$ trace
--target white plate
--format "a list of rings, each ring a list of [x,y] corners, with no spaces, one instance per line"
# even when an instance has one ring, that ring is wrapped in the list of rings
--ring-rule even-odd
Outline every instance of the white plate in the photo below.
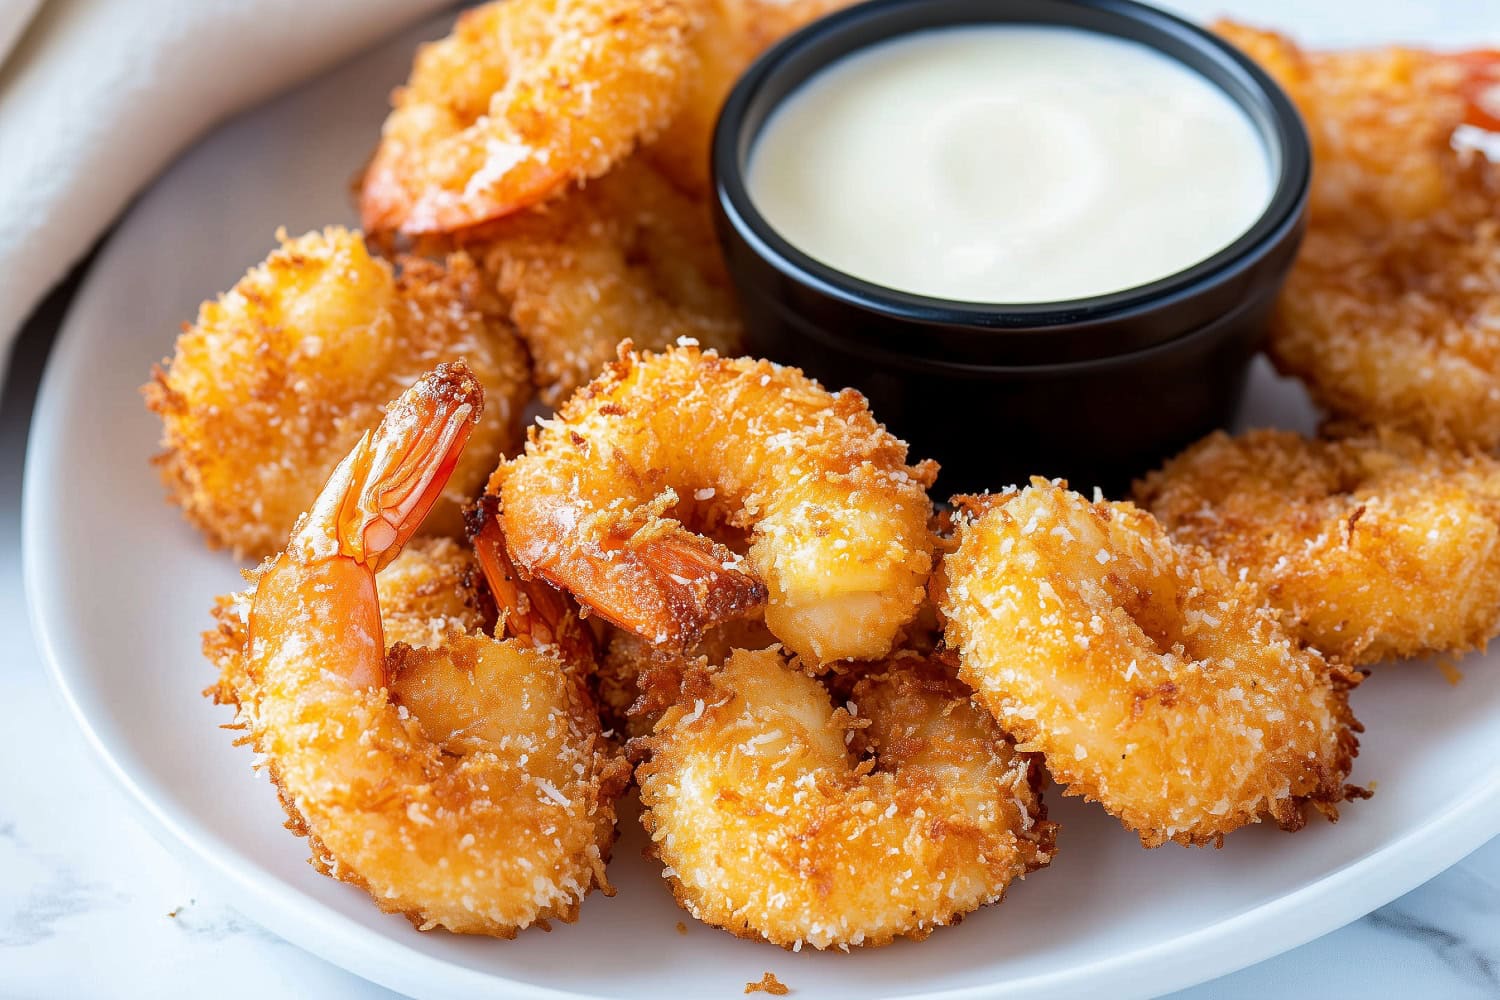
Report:
[[[1101,811],[1052,794],[1048,804],[1063,825],[1057,864],[1015,887],[1008,900],[924,941],[852,954],[789,954],[697,925],[675,930],[685,917],[640,852],[643,836],[630,816],[611,871],[620,894],[588,899],[580,923],[506,942],[415,932],[402,918],[380,914],[361,892],[313,873],[304,842],[285,833],[272,789],[250,771],[250,754],[218,728],[229,716],[197,694],[211,676],[197,649],[212,595],[239,585],[235,565],[205,547],[168,504],[149,465],[158,429],[136,390],[201,298],[227,286],[266,252],[277,223],[295,232],[348,217],[346,184],[377,132],[388,87],[403,76],[416,34],[399,40],[230,125],[191,152],[141,200],[99,259],[54,350],[33,425],[25,484],[24,537],[28,590],[36,631],[57,682],[101,757],[167,841],[204,870],[249,915],[291,941],[388,987],[425,996],[725,995],[770,969],[803,995],[993,997],[1154,994],[1225,973],[1316,937],[1415,887],[1500,831],[1500,673],[1486,656],[1465,662],[1466,679],[1455,689],[1426,663],[1384,669],[1356,695],[1356,710],[1370,728],[1353,778],[1379,787],[1373,801],[1351,804],[1338,827],[1316,821],[1295,837],[1262,827],[1241,831],[1221,851],[1168,848],[1149,853]],[[1249,410],[1252,421],[1305,424],[1311,417],[1299,390],[1259,370]]]

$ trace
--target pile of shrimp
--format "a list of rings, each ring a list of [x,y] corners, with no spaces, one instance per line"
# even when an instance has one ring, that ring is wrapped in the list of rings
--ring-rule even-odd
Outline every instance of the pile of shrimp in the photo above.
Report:
[[[1288,630],[1303,642],[1351,666],[1481,648],[1500,628],[1500,461],[1470,448],[1429,448],[1407,433],[1386,429],[1309,439],[1284,431],[1255,431],[1237,439],[1216,432],[1136,484],[1135,499],[1162,520],[1175,539],[1207,548],[1259,588],[1265,601],[1279,611]]]
[[[462,529],[460,507],[478,491],[501,454],[513,451],[521,442],[523,412],[531,393],[526,354],[472,258],[459,252],[438,263],[408,256],[390,262],[371,256],[360,234],[331,226],[291,240],[278,232],[279,247],[226,293],[201,305],[196,321],[178,336],[173,357],[156,370],[144,390],[148,405],[162,420],[162,452],[157,462],[171,498],[212,544],[230,548],[238,556],[260,557],[275,551],[340,459],[379,416],[383,407],[418,375],[444,359],[463,357],[488,394],[487,410],[472,435],[472,443],[426,528],[456,536]]]
[[[634,777],[650,854],[680,905],[705,923],[794,950],[877,946],[954,924],[1054,859],[1059,832],[1041,798],[1046,780],[1097,803],[1145,845],[1218,845],[1235,829],[1267,820],[1289,831],[1366,793],[1349,783],[1360,729],[1348,699],[1371,662],[1478,648],[1500,629],[1500,462],[1479,449],[1500,445],[1500,355],[1487,340],[1496,302],[1495,167],[1453,146],[1454,132],[1500,126],[1483,107],[1500,55],[1306,54],[1277,35],[1221,26],[1286,84],[1309,121],[1317,158],[1308,241],[1277,315],[1273,355],[1334,412],[1358,418],[1308,438],[1276,432],[1211,436],[1136,485],[1138,505],[1090,500],[1051,480],[934,507],[935,464],[909,455],[856,391],[823,386],[793,368],[735,354],[741,325],[708,219],[708,146],[713,118],[738,73],[775,39],[848,0],[504,0],[462,14],[451,35],[420,50],[359,187],[364,234],[334,227],[289,240],[198,315],[145,392],[164,429],[160,467],[171,496],[211,543],[263,558],[244,591],[219,598],[203,649],[218,675],[206,694],[230,707],[319,871],[357,886],[419,928],[510,937],[529,926],[573,920],[595,888],[606,895],[618,800]],[[520,414],[537,400],[552,413],[523,435]]]
[[[1278,308],[1271,335],[1271,356],[1281,370],[1304,380],[1316,401],[1338,415],[1406,428],[1434,441],[1454,440],[1493,449],[1500,442],[1500,167],[1463,140],[1466,134],[1500,131],[1491,95],[1500,79],[1500,52],[1442,53],[1402,48],[1349,52],[1304,52],[1283,36],[1225,22],[1217,30],[1261,63],[1294,98],[1309,128],[1315,159],[1307,236]]]

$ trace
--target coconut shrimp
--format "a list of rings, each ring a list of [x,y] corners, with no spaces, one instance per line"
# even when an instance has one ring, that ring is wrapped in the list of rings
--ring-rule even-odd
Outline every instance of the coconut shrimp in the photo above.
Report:
[[[1279,370],[1303,379],[1319,405],[1364,422],[1400,425],[1433,440],[1455,439],[1490,449],[1500,444],[1500,219],[1500,165],[1491,162],[1466,139],[1496,129],[1494,97],[1500,80],[1500,52],[1437,53],[1401,48],[1361,52],[1304,52],[1282,37],[1234,25],[1218,29],[1260,61],[1296,99],[1312,136],[1315,162],[1307,235],[1274,318],[1269,351]]]
[[[686,651],[675,651],[658,647],[629,631],[614,628],[595,674],[600,705],[613,727],[630,737],[648,736],[664,712],[676,702],[686,675],[724,662],[735,649],[762,649],[777,643],[760,616],[729,621],[708,630],[699,642]]]
[[[472,260],[466,254],[451,254],[444,265],[406,257],[393,266],[370,255],[360,234],[332,226],[291,240],[278,233],[281,245],[227,293],[201,306],[196,322],[179,336],[174,355],[144,389],[148,406],[161,417],[163,451],[157,462],[171,498],[212,543],[229,547],[239,556],[265,556],[280,546],[342,456],[380,416],[384,404],[439,361],[463,357],[487,391],[489,404],[425,531],[458,535],[462,530],[461,505],[478,493],[498,456],[520,446],[523,410],[532,393],[524,351]]]
[[[701,199],[711,194],[710,145],[719,110],[739,77],[762,52],[788,34],[830,12],[850,5],[855,0],[710,0],[705,4],[703,27],[692,36],[692,47],[697,58],[698,74],[684,104],[655,141],[648,146],[646,155],[682,190]]]
[[[498,468],[489,488],[502,496],[505,533],[519,568],[553,583],[614,624],[676,651],[690,648],[710,626],[764,609],[765,623],[775,637],[810,665],[883,657],[922,602],[933,549],[927,488],[937,471],[932,463],[908,466],[905,446],[874,420],[863,397],[851,389],[832,394],[794,369],[679,346],[657,355],[621,348],[620,359],[560,409],[557,419],[533,429],[524,454]],[[749,533],[745,555],[690,530],[681,518],[711,530],[720,523]]]
[[[449,36],[419,49],[408,84],[398,89],[377,150],[363,178],[359,201],[363,224],[372,234],[398,231],[410,235],[463,230],[535,204],[575,183],[598,177],[642,142],[651,140],[682,105],[697,64],[689,42],[699,25],[701,0],[503,0],[462,13]]]
[[[1040,773],[1031,755],[1020,753],[941,665],[915,654],[899,654],[857,683],[846,705],[835,709],[823,684],[787,666],[777,650],[735,651],[721,669],[701,673],[684,685],[685,695],[635,749],[651,757],[637,768],[645,826],[679,903],[700,921],[788,948],[878,946],[902,936],[920,939],[981,906],[999,901],[1009,883],[1051,862],[1056,826],[1047,820],[1038,789]]]
[[[1003,495],[955,499],[964,512],[957,551],[945,559],[939,605],[947,620],[946,641],[960,656],[960,675],[1022,749],[1042,752],[1052,777],[1066,792],[1098,801],[1151,847],[1164,843],[1217,844],[1235,828],[1268,816],[1288,831],[1302,827],[1307,802],[1336,819],[1338,803],[1355,791],[1344,784],[1358,746],[1346,691],[1356,680],[1292,641],[1249,585],[1235,582],[1199,547],[1175,545],[1151,515],[1127,503],[1091,502],[1059,485],[1035,478],[1029,488]]]
[[[737,351],[741,338],[740,320],[706,207],[676,191],[651,165],[637,156],[581,190],[489,227],[469,247],[495,285],[531,355],[537,387],[544,402],[555,408],[613,359],[621,342],[630,338],[644,349],[661,349],[686,336],[718,351]]]
[[[583,896],[596,887],[609,891],[603,868],[614,834],[614,800],[625,781],[622,764],[608,751],[582,677],[558,658],[521,642],[452,631],[436,647],[386,646],[376,582],[435,503],[478,417],[484,396],[477,380],[462,365],[445,365],[419,380],[340,464],[281,552],[257,571],[246,627],[245,672],[237,691],[238,721],[267,765],[296,832],[308,836],[318,870],[365,888],[383,909],[404,914],[419,928],[508,937],[536,922],[574,919]]]
[[[1500,461],[1475,451],[1430,448],[1409,435],[1385,429],[1317,440],[1265,429],[1234,438],[1216,432],[1137,484],[1136,500],[1158,517],[1177,540],[1203,546],[1256,584],[1292,634],[1330,656],[1352,665],[1480,648],[1500,629]]]

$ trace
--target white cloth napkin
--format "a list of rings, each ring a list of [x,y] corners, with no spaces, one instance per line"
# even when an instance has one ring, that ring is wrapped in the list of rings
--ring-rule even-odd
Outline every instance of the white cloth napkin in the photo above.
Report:
[[[138,191],[211,123],[355,52],[450,0],[0,0],[0,376],[16,328],[43,294],[60,279]]]

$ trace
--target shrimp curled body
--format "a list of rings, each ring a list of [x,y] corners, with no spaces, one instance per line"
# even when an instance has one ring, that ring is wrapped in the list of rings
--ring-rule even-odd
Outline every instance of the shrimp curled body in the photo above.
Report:
[[[642,744],[653,754],[637,771],[647,831],[680,903],[701,921],[788,948],[878,946],[901,936],[922,938],[980,906],[999,901],[1010,882],[1050,863],[1056,834],[1036,791],[1040,770],[1006,738],[942,667],[911,653],[899,654],[855,685],[848,707],[834,710],[822,683],[787,667],[777,650],[736,651],[721,669],[700,676]],[[873,750],[873,755],[856,764],[855,750]]]
[[[1302,804],[1309,801],[1331,816],[1350,791],[1344,784],[1357,746],[1346,694],[1353,681],[1335,670],[1315,651],[1298,649],[1249,585],[1233,582],[1201,548],[1174,545],[1153,517],[1129,504],[1094,502],[1039,478],[1019,493],[959,499],[968,516],[960,523],[958,549],[944,561],[939,604],[947,619],[946,642],[960,652],[960,675],[1023,749],[1043,752],[1050,773],[1068,792],[1099,801],[1150,847],[1172,840],[1187,844],[1217,843],[1231,830],[1267,815],[1289,830],[1303,825]]]
[[[499,218],[559,193],[569,184],[600,176],[641,142],[653,138],[682,105],[696,62],[690,44],[701,11],[695,2],[679,0],[507,0],[485,4],[461,15],[451,35],[420,49],[407,85],[396,91],[379,147],[363,179],[360,202],[363,225],[372,233],[402,232],[410,235],[455,232]]]
[[[1484,645],[1500,628],[1500,461],[1474,450],[1430,448],[1409,435],[1390,430],[1311,440],[1290,432],[1262,430],[1233,439],[1219,432],[1200,442],[1136,485],[1136,499],[1164,523],[1175,539],[1203,546],[1259,587],[1292,634],[1345,664],[1362,665],[1390,658],[1461,652]]]
[[[482,391],[464,367],[441,366],[410,389],[340,465],[282,553],[260,569],[248,617],[245,670],[233,692],[250,740],[266,760],[295,830],[308,835],[319,870],[366,888],[383,909],[405,914],[415,926],[506,937],[547,918],[573,920],[583,897],[596,885],[607,889],[603,868],[614,833],[614,799],[622,783],[618,761],[606,748],[583,679],[557,659],[516,641],[452,631],[436,648],[386,647],[374,574],[394,558],[440,493],[482,404]]]
[[[922,601],[934,543],[929,531],[931,465],[908,467],[904,445],[875,421],[858,392],[829,393],[794,369],[681,347],[656,355],[621,351],[621,360],[564,405],[555,421],[533,431],[525,453],[498,469],[490,488],[501,492],[506,535],[518,566],[564,589],[610,621],[660,645],[687,649],[713,624],[749,614],[764,603],[766,626],[788,648],[815,665],[846,658],[873,659],[885,655]],[[671,512],[691,521],[750,531],[749,549],[743,559],[724,545],[689,531]]]

